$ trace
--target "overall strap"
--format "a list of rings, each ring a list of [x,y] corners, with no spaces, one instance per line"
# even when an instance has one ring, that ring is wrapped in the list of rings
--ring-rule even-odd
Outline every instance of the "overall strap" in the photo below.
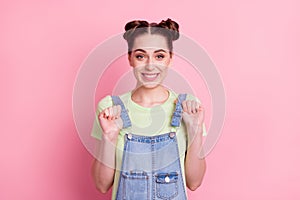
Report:
[[[183,109],[181,103],[182,105],[182,103],[186,98],[187,94],[179,94],[175,108],[175,110],[174,110],[171,122],[171,125],[175,127],[179,127],[181,122],[182,114]]]
[[[131,126],[131,122],[127,111],[125,107],[123,102],[122,101],[119,96],[111,96],[113,101],[113,104],[116,105],[120,105],[121,107],[121,118],[123,122],[123,128],[127,128]]]

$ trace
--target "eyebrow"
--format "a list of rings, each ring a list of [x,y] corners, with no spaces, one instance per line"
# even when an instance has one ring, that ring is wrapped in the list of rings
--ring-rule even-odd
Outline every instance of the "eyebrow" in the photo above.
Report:
[[[163,49],[157,49],[159,50],[155,50],[154,53],[156,53],[162,51],[166,53],[168,53]],[[137,49],[135,50],[134,51],[134,52],[138,51],[142,51],[142,52],[146,53],[146,51],[142,49]]]

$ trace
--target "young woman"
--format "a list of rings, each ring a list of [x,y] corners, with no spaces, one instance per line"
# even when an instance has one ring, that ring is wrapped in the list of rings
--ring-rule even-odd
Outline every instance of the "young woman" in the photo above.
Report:
[[[172,61],[173,55],[173,41],[179,39],[179,25],[169,18],[157,24],[139,20],[128,22],[125,27],[124,39],[128,42],[128,57],[129,63],[133,70],[137,83],[133,90],[119,96],[105,96],[98,104],[97,119],[91,135],[98,138],[97,158],[93,161],[92,173],[97,189],[104,194],[113,186],[112,199],[127,199],[132,200],[155,199],[174,199],[182,200],[187,199],[186,185],[190,190],[195,190],[201,185],[206,169],[205,159],[199,157],[202,146],[202,136],[206,134],[204,123],[204,110],[200,103],[199,99],[190,94],[178,94],[162,85]]]

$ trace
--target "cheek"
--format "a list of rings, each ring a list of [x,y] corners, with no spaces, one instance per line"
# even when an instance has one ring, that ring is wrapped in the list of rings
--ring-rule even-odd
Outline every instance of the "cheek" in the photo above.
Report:
[[[161,68],[161,75],[163,78],[166,77],[166,76],[168,72],[168,67],[166,66],[163,68]]]
[[[132,60],[132,66],[135,67],[141,67],[145,65],[145,62],[136,60]]]
[[[171,61],[170,57],[169,59],[166,59],[164,63],[165,63],[166,66],[169,66],[171,62]]]
[[[162,61],[157,61],[155,64],[160,68],[165,68],[169,66],[170,65],[170,61],[168,60],[164,60]]]
[[[138,76],[139,72],[138,74],[139,71],[136,66],[135,68],[134,66],[133,71],[134,75],[137,80],[138,78]]]

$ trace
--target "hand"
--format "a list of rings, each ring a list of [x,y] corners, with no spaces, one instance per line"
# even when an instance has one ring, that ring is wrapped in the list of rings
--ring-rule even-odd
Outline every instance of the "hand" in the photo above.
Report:
[[[117,138],[118,135],[120,130],[123,126],[123,122],[120,116],[121,114],[121,106],[119,105],[114,105],[105,109],[100,113],[98,117],[99,117],[100,124],[103,131],[103,134],[105,138],[112,142],[116,142]]]
[[[204,121],[204,109],[199,102],[198,102],[194,100],[186,100],[182,102],[183,112],[182,114],[183,120],[187,127],[187,130],[193,130],[193,132],[200,130]]]

